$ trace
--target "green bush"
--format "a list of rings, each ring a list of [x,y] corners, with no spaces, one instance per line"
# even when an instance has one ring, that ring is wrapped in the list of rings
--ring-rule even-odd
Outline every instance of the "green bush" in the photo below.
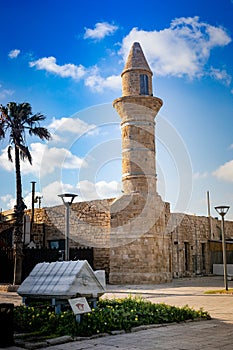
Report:
[[[56,314],[52,308],[48,306],[43,308],[39,307],[33,307],[19,306],[14,308],[14,316],[15,330],[19,332],[25,332],[48,336],[52,334],[55,336],[70,335],[75,336],[89,336],[100,333],[109,333],[115,330],[121,330],[130,331],[132,327],[143,325],[168,323],[175,322],[181,322],[187,320],[192,320],[198,318],[210,319],[210,315],[205,311],[201,310],[195,310],[187,306],[183,307],[176,307],[163,304],[155,304],[137,297],[129,297],[122,299],[115,299],[111,300],[107,299],[98,301],[96,309],[92,309],[92,312],[81,315],[81,322],[77,323],[71,310],[66,311]]]

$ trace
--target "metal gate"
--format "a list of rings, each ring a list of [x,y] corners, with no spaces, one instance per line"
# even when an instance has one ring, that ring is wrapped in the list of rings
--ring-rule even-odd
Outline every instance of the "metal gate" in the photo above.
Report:
[[[1,249],[0,250],[0,283],[12,283],[13,279],[14,264],[13,255],[13,249],[11,248],[3,248]]]
[[[62,260],[62,254],[60,250],[44,248],[40,249],[32,249],[26,248],[23,250],[24,258],[23,256],[22,275],[22,280],[24,280],[30,273],[35,266],[37,264],[41,262],[52,262]],[[0,249],[0,283],[12,283],[13,281],[14,264],[13,255],[13,248],[6,248],[4,249]],[[87,260],[93,269],[93,248],[70,248],[70,260]]]

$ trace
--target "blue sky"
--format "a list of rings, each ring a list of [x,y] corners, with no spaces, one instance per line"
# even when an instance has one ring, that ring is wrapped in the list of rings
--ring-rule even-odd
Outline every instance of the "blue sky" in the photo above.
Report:
[[[222,204],[232,206],[226,218],[233,219],[233,142],[232,136],[233,122],[233,0],[161,1],[147,1],[142,5],[142,1],[85,1],[73,0],[21,1],[3,0],[1,4],[0,103],[4,105],[11,101],[31,103],[34,113],[40,112],[47,116],[45,124],[54,136],[49,143],[42,143],[37,139],[27,138],[33,159],[33,166],[22,164],[23,192],[25,200],[30,208],[31,181],[36,181],[36,192],[43,197],[42,206],[61,204],[57,194],[64,192],[73,192],[79,195],[78,200],[118,196],[121,192],[121,153],[120,118],[112,107],[112,101],[121,96],[121,83],[120,74],[132,43],[137,40],[141,45],[153,73],[153,85],[154,95],[160,97],[164,103],[157,118],[156,132],[158,188],[163,199],[171,203],[171,210],[201,215],[207,215],[206,191],[210,191],[212,216],[217,216],[213,206]],[[6,152],[7,142],[1,142],[0,147],[0,208],[7,209],[14,206],[15,190],[15,180],[13,166],[8,162]]]

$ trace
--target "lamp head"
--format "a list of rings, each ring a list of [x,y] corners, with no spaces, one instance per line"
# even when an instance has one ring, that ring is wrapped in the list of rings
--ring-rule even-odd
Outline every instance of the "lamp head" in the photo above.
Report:
[[[230,207],[231,206],[216,206],[215,209],[219,214],[220,216],[224,217],[227,213]]]
[[[70,205],[72,204],[75,197],[77,197],[77,195],[76,194],[64,193],[66,194],[62,194],[58,195],[62,200],[65,205],[68,205],[66,204]]]

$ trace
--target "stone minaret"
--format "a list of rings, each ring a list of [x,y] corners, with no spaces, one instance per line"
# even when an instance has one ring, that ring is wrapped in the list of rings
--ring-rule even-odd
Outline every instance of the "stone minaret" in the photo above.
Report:
[[[154,119],[162,105],[162,100],[153,96],[152,87],[152,72],[149,67],[139,43],[135,42],[132,47],[123,71],[121,75],[122,79],[122,96],[113,102],[113,106],[117,111],[121,118],[122,138],[122,174],[123,190],[126,195],[137,191],[145,196],[156,193],[156,177],[155,154],[155,124]]]
[[[156,183],[155,140],[155,124],[154,119],[162,105],[162,100],[153,96],[152,85],[152,72],[146,60],[142,50],[140,44],[135,42],[132,47],[122,73],[122,96],[114,101],[113,105],[121,118],[122,140],[122,172],[123,194],[112,203],[111,208],[110,259],[110,283],[157,283],[169,281],[171,277],[170,252],[170,241],[165,232],[166,222],[166,215],[170,211],[157,193]]]

